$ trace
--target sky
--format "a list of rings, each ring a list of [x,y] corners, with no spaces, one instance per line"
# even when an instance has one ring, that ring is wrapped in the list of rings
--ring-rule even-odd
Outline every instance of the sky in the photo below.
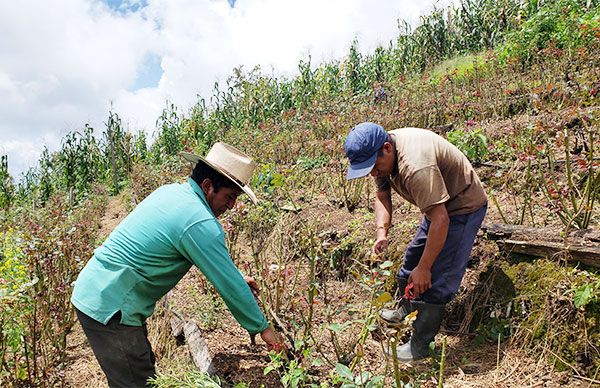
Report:
[[[267,74],[290,77],[297,75],[299,61],[311,56],[313,67],[323,62],[344,59],[353,40],[357,38],[361,53],[371,54],[378,45],[387,47],[398,34],[398,19],[406,20],[414,27],[418,26],[419,16],[427,14],[434,8],[446,7],[453,0],[51,0],[0,0],[0,155],[8,155],[9,171],[16,179],[29,168],[35,166],[45,145],[51,152],[59,149],[61,138],[70,131],[82,129],[87,122],[93,127],[97,136],[101,135],[110,109],[117,113],[130,131],[144,130],[152,139],[156,120],[169,100],[185,114],[201,96],[209,101],[215,82],[224,83],[237,66],[249,71],[258,65]]]

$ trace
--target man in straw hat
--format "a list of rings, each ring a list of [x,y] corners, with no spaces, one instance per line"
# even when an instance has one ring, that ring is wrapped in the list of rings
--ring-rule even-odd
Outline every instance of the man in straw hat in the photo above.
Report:
[[[239,195],[244,191],[256,204],[257,198],[247,184],[255,167],[251,159],[235,148],[223,143],[215,143],[205,158],[187,153],[181,155],[195,165],[191,176],[185,184],[170,184],[158,188],[139,204],[113,231],[103,244],[97,248],[77,279],[71,300],[75,307],[78,318],[111,387],[135,387],[147,385],[147,378],[155,375],[155,360],[147,335],[145,321],[153,312],[157,301],[176,285],[193,265],[197,266],[219,293],[237,321],[252,334],[259,333],[269,349],[284,350],[285,346],[280,338],[269,325],[258,305],[249,286],[257,287],[252,278],[245,278],[234,265],[226,247],[224,232],[217,218],[233,207]]]
[[[376,240],[372,252],[379,254],[385,251],[388,245],[387,232],[392,220],[392,188],[406,200],[418,207],[424,215],[416,234],[406,250],[403,264],[397,276],[398,290],[405,295],[396,310],[383,310],[380,314],[383,319],[391,323],[400,323],[412,311],[418,311],[410,341],[397,349],[398,359],[407,362],[429,356],[429,345],[439,330],[445,305],[453,298],[460,285],[477,232],[484,218],[487,207],[487,198],[479,178],[464,154],[449,142],[431,131],[417,128],[402,128],[387,132],[380,125],[367,122],[355,126],[347,137],[345,144],[346,154],[350,162],[347,180],[370,175],[374,177],[377,188],[375,203]],[[406,293],[411,287],[414,292],[412,296]]]

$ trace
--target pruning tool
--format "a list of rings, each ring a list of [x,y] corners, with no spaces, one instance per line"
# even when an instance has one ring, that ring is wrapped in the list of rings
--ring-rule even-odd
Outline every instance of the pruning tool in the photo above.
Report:
[[[404,292],[399,301],[399,303],[403,301],[409,301],[414,299],[415,297],[413,290],[414,286],[414,285],[412,282],[406,286]]]

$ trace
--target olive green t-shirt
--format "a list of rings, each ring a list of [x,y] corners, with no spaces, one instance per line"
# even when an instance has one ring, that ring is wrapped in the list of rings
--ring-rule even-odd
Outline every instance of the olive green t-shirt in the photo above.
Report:
[[[428,211],[435,205],[445,203],[449,216],[472,213],[487,203],[487,198],[479,178],[465,155],[456,147],[440,136],[431,131],[418,128],[401,128],[389,132],[396,147],[397,157],[397,168],[387,177],[376,179],[378,191],[385,191],[392,188],[405,199],[416,206],[424,213]]]

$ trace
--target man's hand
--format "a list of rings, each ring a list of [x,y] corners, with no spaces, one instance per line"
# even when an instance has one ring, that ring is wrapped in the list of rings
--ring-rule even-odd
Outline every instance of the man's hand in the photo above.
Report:
[[[418,264],[412,271],[407,282],[412,282],[414,286],[413,290],[416,297],[426,292],[431,286],[431,270],[437,257],[441,251],[445,243],[447,237],[449,225],[449,216],[444,203],[434,206],[426,212],[426,217],[431,221],[428,232],[427,238],[423,252]]]
[[[244,276],[244,279],[250,288],[254,296],[258,296],[259,291],[259,287],[258,284],[253,277],[249,276]]]
[[[271,326],[270,326],[260,334],[263,340],[267,345],[267,350],[272,350],[276,352],[286,351],[287,347],[280,336],[273,330]]]
[[[387,249],[388,245],[388,241],[386,236],[381,236],[383,237],[378,237],[374,244],[372,249],[372,253],[376,255],[383,253]]]
[[[417,297],[427,291],[431,286],[431,271],[427,269],[420,267],[418,264],[412,271],[408,279],[408,284],[413,283],[414,287],[413,288],[414,296]]]
[[[373,254],[377,255],[382,253],[387,249],[388,245],[387,233],[388,229],[391,224],[392,207],[391,190],[387,189],[386,191],[377,191],[374,206],[375,212],[376,240],[372,249]]]

